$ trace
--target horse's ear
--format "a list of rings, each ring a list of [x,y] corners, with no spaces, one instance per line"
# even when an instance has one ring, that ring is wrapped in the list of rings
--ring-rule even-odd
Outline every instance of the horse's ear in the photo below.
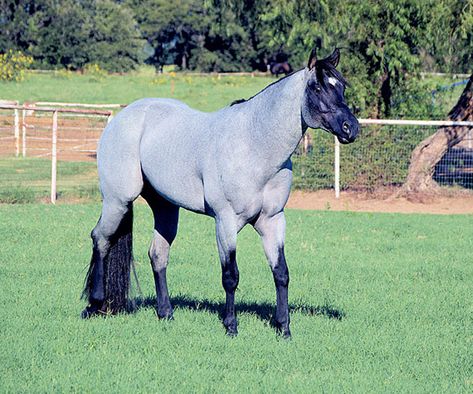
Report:
[[[331,55],[326,58],[327,61],[335,67],[337,67],[339,63],[340,57],[340,52],[339,48],[335,48],[335,49]]]
[[[307,66],[309,70],[311,70],[315,67],[317,60],[316,51],[316,47],[314,47],[311,52],[309,59],[308,64]]]

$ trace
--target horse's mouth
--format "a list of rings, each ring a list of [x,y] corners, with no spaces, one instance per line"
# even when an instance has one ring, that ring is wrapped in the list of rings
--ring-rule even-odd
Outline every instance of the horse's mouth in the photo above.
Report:
[[[355,140],[350,140],[344,137],[337,135],[337,137],[338,141],[342,144],[348,144],[354,141]]]

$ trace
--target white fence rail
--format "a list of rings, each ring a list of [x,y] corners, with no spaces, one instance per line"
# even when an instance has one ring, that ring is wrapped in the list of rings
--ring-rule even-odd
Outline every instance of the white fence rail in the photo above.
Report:
[[[465,121],[439,121],[423,120],[391,119],[358,119],[361,126],[379,125],[400,126],[400,127],[407,126],[418,126],[430,128],[432,134],[436,131],[435,128],[452,126],[465,127],[470,127],[469,133],[466,138],[469,149],[472,149],[473,141],[473,122]],[[336,136],[334,139],[334,186],[335,196],[338,200],[340,196],[340,191],[341,187],[340,182],[340,174],[341,170],[340,165],[340,144]]]
[[[310,148],[307,138],[302,142],[300,152],[294,156],[295,187],[310,189],[318,189],[329,188],[334,190],[335,197],[339,198],[342,190],[374,187],[378,185],[398,185],[403,182],[403,176],[406,172],[412,150],[418,142],[435,132],[438,127],[451,126],[470,127],[469,136],[461,143],[471,157],[471,163],[463,171],[473,177],[473,122],[434,121],[422,120],[359,119],[362,129],[359,139],[353,144],[340,146],[339,142],[320,130],[309,133],[308,138],[315,138]],[[37,102],[33,104],[21,105],[13,101],[0,101],[0,111],[10,111],[3,115],[9,119],[8,124],[0,124],[0,131],[8,131],[0,135],[0,153],[4,153],[1,147],[3,141],[9,141],[9,154],[20,156],[51,157],[50,200],[52,204],[56,202],[58,178],[58,160],[82,161],[94,159],[98,138],[104,126],[113,116],[112,110],[125,106],[120,104],[83,104],[48,102]],[[92,122],[93,116],[99,120],[92,124],[86,122]],[[447,162],[444,167],[446,172],[451,163]],[[88,128],[88,133],[84,132],[83,128]],[[63,153],[68,153],[68,160]],[[72,158],[71,153],[78,154]],[[392,170],[401,167],[400,171]],[[313,153],[307,153],[311,148]],[[318,172],[314,177],[314,170]]]
[[[51,203],[55,204],[57,197],[57,163],[58,151],[57,147],[58,139],[58,113],[88,116],[92,115],[104,118],[109,122],[113,115],[113,111],[108,111],[93,109],[85,109],[53,107],[51,106],[47,107],[34,105],[20,105],[16,102],[8,102],[2,101],[0,104],[0,110],[9,110],[13,111],[14,121],[14,130],[13,137],[15,140],[15,157],[19,156],[20,137],[19,132],[19,118],[18,111],[22,111],[22,134],[21,138],[22,156],[26,158],[27,146],[27,131],[28,127],[26,119],[28,115],[32,115],[36,113],[47,114],[52,114],[51,133],[49,137],[36,137],[35,141],[50,141],[50,148],[35,148],[38,150],[47,150],[51,157],[51,176],[50,199]],[[93,150],[87,150],[95,153],[95,145]],[[75,139],[69,139],[68,142],[75,141]]]

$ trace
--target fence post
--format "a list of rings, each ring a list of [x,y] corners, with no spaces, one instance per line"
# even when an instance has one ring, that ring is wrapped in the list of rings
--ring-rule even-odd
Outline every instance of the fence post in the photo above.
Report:
[[[52,160],[51,167],[51,203],[55,204],[57,196],[57,124],[58,112],[54,110],[53,114],[52,137],[52,152],[51,156]]]
[[[24,108],[22,111],[22,156],[25,157],[26,155],[26,111]]]
[[[19,116],[18,109],[15,109],[14,112],[14,125],[15,145],[15,156],[18,157],[19,155],[19,149],[20,145],[19,136],[20,136],[19,129]]]
[[[334,154],[335,152],[334,165],[335,178],[334,180],[335,198],[339,199],[340,195],[340,144],[336,136],[335,139],[335,147]]]

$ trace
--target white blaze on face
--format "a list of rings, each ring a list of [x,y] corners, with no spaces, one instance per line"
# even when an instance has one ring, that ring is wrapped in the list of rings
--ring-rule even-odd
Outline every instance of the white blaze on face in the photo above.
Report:
[[[330,77],[329,76],[328,81],[331,85],[335,87],[338,82],[337,79],[333,78],[334,77]]]

